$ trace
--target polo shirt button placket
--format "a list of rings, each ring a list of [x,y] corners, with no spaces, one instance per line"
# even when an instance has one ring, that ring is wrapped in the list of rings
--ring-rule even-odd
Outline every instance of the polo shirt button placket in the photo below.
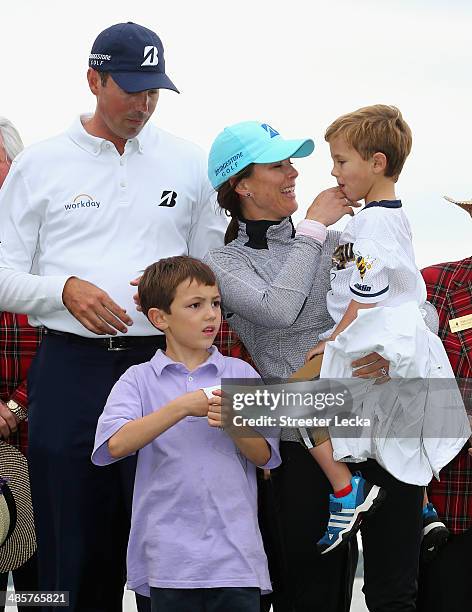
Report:
[[[127,199],[126,196],[126,189],[127,185],[126,178],[126,152],[120,156],[119,165],[120,163],[119,173],[120,179],[119,183],[121,196],[121,201],[125,203]]]

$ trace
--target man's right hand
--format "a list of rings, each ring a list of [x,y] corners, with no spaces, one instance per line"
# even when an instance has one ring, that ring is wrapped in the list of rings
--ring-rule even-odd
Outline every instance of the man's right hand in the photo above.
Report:
[[[126,311],[114,302],[106,292],[89,282],[72,276],[65,283],[62,295],[62,301],[71,314],[88,330],[98,335],[116,335],[117,330],[123,333],[128,331],[127,327],[133,324],[132,319],[127,315]]]
[[[323,191],[318,195],[308,209],[306,215],[306,219],[318,221],[327,227],[335,223],[346,214],[353,216],[354,212],[352,207],[360,207],[361,204],[347,200],[340,187],[334,187]]]

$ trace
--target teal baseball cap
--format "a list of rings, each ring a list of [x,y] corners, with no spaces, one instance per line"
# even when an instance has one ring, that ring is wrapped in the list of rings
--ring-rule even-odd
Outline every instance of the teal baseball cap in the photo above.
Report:
[[[212,186],[216,189],[226,181],[252,163],[271,163],[294,157],[299,158],[309,156],[314,151],[314,142],[310,139],[284,140],[279,132],[267,124],[254,121],[245,121],[226,127],[215,139],[210,150],[208,164],[208,175]]]

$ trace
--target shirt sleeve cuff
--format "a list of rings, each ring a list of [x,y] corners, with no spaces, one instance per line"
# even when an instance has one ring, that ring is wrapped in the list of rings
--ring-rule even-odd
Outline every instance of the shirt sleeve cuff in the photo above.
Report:
[[[125,457],[114,458],[110,453],[108,447],[108,441],[115,433],[125,425],[130,422],[128,419],[120,418],[112,423],[112,424],[103,431],[98,430],[95,440],[94,448],[91,457],[92,463],[98,466],[107,466],[120,460]],[[136,454],[131,452],[128,456]]]
[[[266,441],[269,446],[271,453],[270,457],[266,464],[257,466],[263,469],[273,469],[277,467],[281,464],[281,459],[279,447],[280,431],[277,427],[276,434],[277,438],[271,438],[264,436]],[[260,434],[263,428],[257,428]],[[275,435],[274,434],[273,428],[270,428],[272,431],[271,435]],[[266,432],[269,429],[265,428]]]
[[[304,219],[298,223],[296,230],[296,235],[300,235],[307,236],[313,238],[322,243],[324,243],[327,236],[327,228],[321,223],[317,221],[309,219]]]
[[[368,293],[361,287],[355,287],[350,286],[351,298],[356,301],[360,303],[370,304],[373,303],[379,303],[383,301],[389,297],[389,285],[379,291],[372,293]]]
[[[62,310],[64,306],[62,298],[64,287],[66,283],[73,276],[47,276],[49,277],[44,277],[46,286],[45,289],[45,294],[51,297],[51,307],[56,310]]]

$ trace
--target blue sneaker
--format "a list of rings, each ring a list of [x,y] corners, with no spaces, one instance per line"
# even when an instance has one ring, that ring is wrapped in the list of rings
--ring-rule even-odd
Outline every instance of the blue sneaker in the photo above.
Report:
[[[448,541],[450,533],[446,526],[439,518],[436,510],[432,503],[428,503],[423,509],[423,524],[421,548],[421,562],[427,563],[434,559],[440,550]]]
[[[326,532],[316,545],[320,554],[325,554],[354,537],[360,527],[363,517],[373,512],[384,500],[386,493],[383,489],[366,481],[360,474],[355,474],[351,480],[352,491],[348,495],[338,498],[331,494],[329,507],[330,516]]]

